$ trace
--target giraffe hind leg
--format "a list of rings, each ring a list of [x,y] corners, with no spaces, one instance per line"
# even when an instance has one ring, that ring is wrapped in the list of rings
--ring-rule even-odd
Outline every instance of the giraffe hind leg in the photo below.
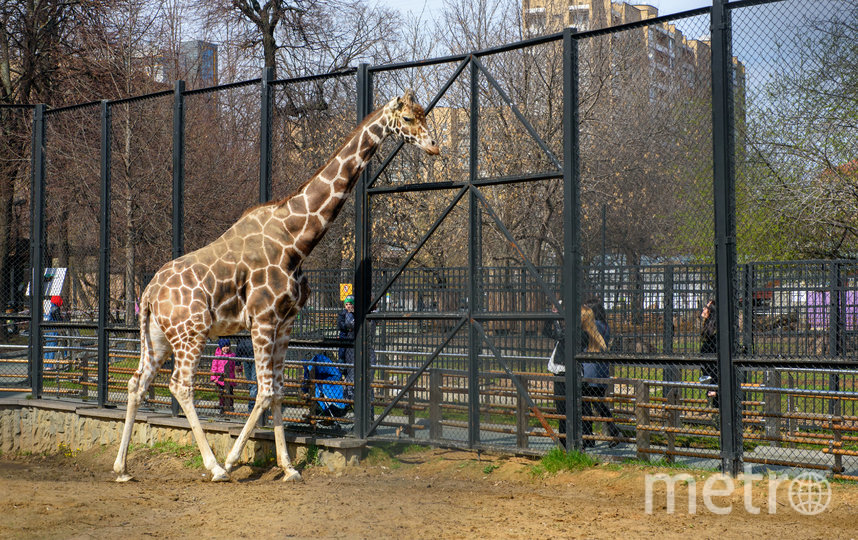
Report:
[[[127,455],[136,415],[145,393],[157,374],[159,369],[170,352],[170,347],[159,328],[153,327],[148,339],[141,340],[141,359],[137,370],[130,378],[128,384],[128,393],[125,422],[118,452],[113,469],[117,475],[116,482],[126,482],[134,478],[127,472]]]
[[[253,408],[239,436],[234,443],[223,466],[227,472],[231,471],[241,454],[260,417],[268,407],[271,401],[271,397],[266,394],[259,394]]]
[[[194,436],[203,459],[203,464],[212,474],[212,481],[216,482],[229,480],[229,474],[218,462],[206,438],[196,411],[193,401],[193,387],[185,382],[181,382],[173,378],[169,386],[172,393],[176,398],[182,408],[189,423]]]
[[[229,474],[218,462],[207,440],[196,411],[193,399],[194,392],[192,382],[195,369],[205,343],[205,337],[201,337],[191,350],[180,350],[179,347],[173,346],[176,353],[176,365],[169,384],[170,390],[182,408],[188,421],[203,459],[203,464],[212,474],[212,482],[229,481]],[[179,366],[195,366],[190,370],[183,370]]]

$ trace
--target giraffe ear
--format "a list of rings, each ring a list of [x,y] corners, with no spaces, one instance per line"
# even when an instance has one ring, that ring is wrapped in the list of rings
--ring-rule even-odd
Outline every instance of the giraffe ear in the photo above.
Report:
[[[402,109],[405,103],[404,104],[404,99],[401,97],[396,97],[394,101],[394,110],[398,111]]]

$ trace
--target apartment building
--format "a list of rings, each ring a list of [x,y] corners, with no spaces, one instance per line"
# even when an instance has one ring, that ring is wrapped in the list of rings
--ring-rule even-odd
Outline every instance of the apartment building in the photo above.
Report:
[[[170,85],[176,80],[185,80],[187,89],[195,89],[214,86],[218,84],[218,45],[200,40],[194,40],[180,43],[179,50],[175,53],[166,53],[160,50],[150,53],[144,53],[137,57],[136,62],[147,75],[155,82]]]
[[[708,36],[687,37],[674,23],[658,22],[636,31],[623,32],[624,37],[631,37],[637,42],[633,44],[639,51],[646,51],[646,68],[641,69],[649,73],[651,100],[664,99],[683,89],[698,89],[709,86],[711,49]],[[522,0],[522,22],[525,35],[532,36],[559,31],[565,27],[574,27],[580,31],[593,30],[657,18],[659,14],[655,7],[643,4],[633,4],[608,0]],[[746,75],[743,63],[734,57],[733,62],[733,74],[736,91],[736,109],[741,120],[745,101]],[[643,62],[643,54],[625,56],[625,61],[636,58]]]

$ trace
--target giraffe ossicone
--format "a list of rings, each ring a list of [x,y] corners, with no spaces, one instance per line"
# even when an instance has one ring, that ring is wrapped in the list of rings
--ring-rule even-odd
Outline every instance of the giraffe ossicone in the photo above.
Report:
[[[346,139],[335,154],[291,196],[250,208],[222,236],[206,246],[167,263],[157,272],[142,294],[140,316],[141,354],[139,365],[129,381],[126,419],[114,468],[118,482],[131,480],[126,461],[136,413],[151,382],[171,352],[176,360],[168,387],[183,410],[213,481],[226,481],[265,408],[272,408],[277,464],[284,470],[284,481],[301,480],[300,473],[293,468],[287,453],[281,409],[285,355],[295,317],[308,298],[310,290],[301,265],[329,228],[372,156],[386,136],[397,135],[431,155],[440,154],[439,148],[428,132],[425,112],[410,89],[367,116]],[[243,329],[250,330],[256,367],[258,390],[255,405],[221,468],[208,443],[193,404],[193,378],[207,340],[235,333]]]

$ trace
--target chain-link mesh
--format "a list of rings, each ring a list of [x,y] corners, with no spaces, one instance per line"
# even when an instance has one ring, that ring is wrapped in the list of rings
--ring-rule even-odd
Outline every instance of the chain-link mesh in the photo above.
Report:
[[[45,233],[44,270],[43,283],[40,287],[43,298],[42,351],[42,392],[44,397],[89,399],[90,386],[83,384],[90,359],[94,358],[95,334],[92,327],[78,326],[74,323],[92,323],[96,317],[97,303],[98,236],[91,233],[98,230],[98,216],[100,201],[99,161],[100,129],[100,112],[96,103],[84,106],[48,111],[45,116],[45,147],[50,148],[45,157],[45,187],[43,204]]]
[[[0,188],[0,242],[0,302],[4,317],[0,323],[0,388],[16,391],[23,391],[31,387],[31,380],[28,375],[27,352],[29,329],[29,299],[26,295],[29,263],[30,189],[29,190],[32,120],[32,107],[0,107],[0,131],[0,175],[3,179]]]
[[[289,196],[312,177],[335,154],[358,123],[356,116],[356,82],[353,73],[319,78],[307,81],[278,81],[272,84],[271,139],[271,174],[272,196],[276,201]],[[344,268],[351,264],[353,249],[354,200],[349,198],[324,237],[315,248],[305,264],[307,268]],[[326,307],[341,307],[339,296],[329,295],[323,299]]]
[[[110,103],[110,139],[111,143],[109,221],[110,256],[108,266],[107,327],[109,348],[107,357],[109,378],[105,400],[109,403],[125,403],[127,396],[127,381],[138,366],[140,356],[138,322],[139,300],[145,287],[159,267],[171,258],[172,235],[173,135],[173,96],[170,92]],[[155,378],[141,407],[169,411],[171,400],[167,386],[171,365],[168,361]]]
[[[260,83],[245,83],[203,91],[190,91],[184,98],[185,124],[184,176],[185,200],[184,208],[185,234],[184,251],[189,253],[212,242],[225,232],[247,209],[259,201],[259,177]]]
[[[581,150],[581,249],[584,265],[580,301],[593,309],[599,334],[605,339],[610,361],[597,358],[580,362],[583,448],[626,458],[684,460],[711,467],[719,456],[719,422],[714,395],[717,387],[714,350],[706,350],[701,337],[701,310],[714,295],[715,287],[712,163],[712,117],[710,43],[708,14],[596,33],[579,39]],[[597,338],[584,330],[581,349]]]
[[[858,268],[853,259],[858,247],[855,225],[856,152],[855,117],[858,101],[854,83],[854,29],[858,21],[858,4],[854,0],[809,2],[789,1],[732,10],[734,80],[737,252],[741,267],[737,277],[735,325],[740,405],[745,463],[820,469],[853,478],[858,477],[858,426],[854,408],[856,332]]]

